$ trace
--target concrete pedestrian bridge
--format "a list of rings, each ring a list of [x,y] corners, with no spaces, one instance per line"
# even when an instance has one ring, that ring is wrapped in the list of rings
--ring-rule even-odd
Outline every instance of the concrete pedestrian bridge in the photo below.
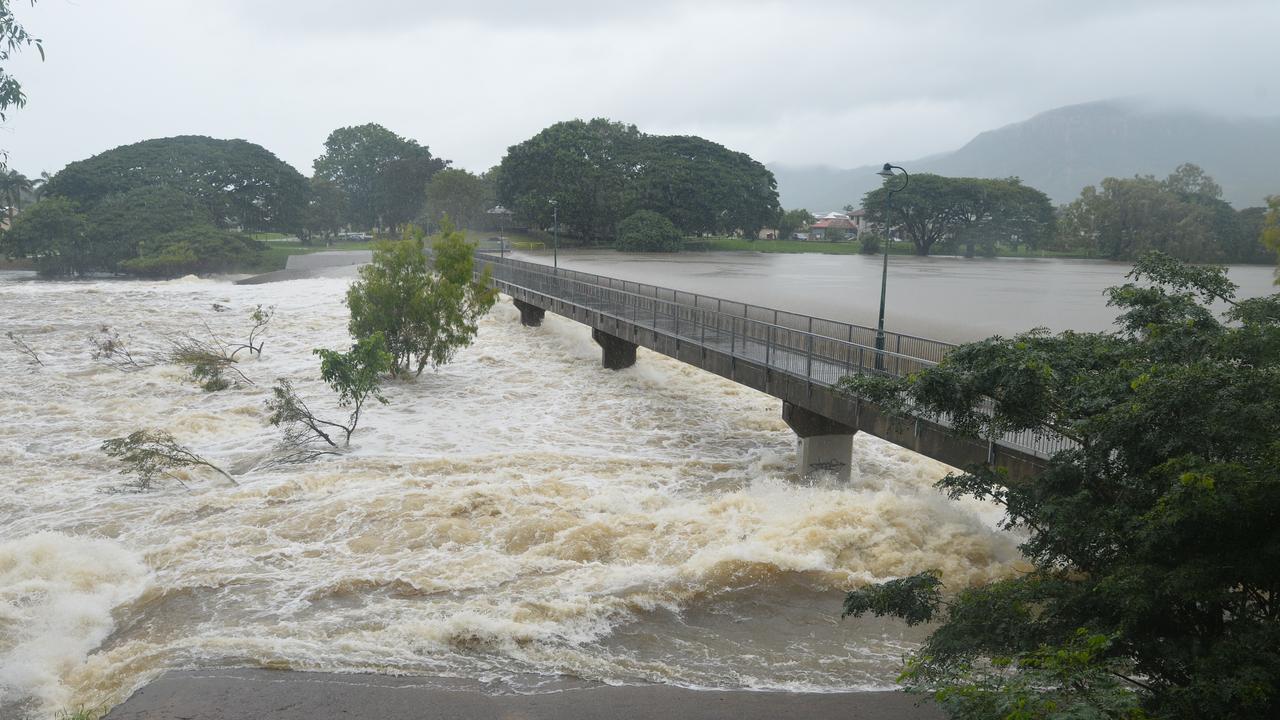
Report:
[[[854,433],[865,432],[961,469],[978,463],[1003,469],[1015,480],[1038,475],[1053,452],[1070,447],[1066,439],[1025,432],[988,440],[956,435],[943,417],[892,418],[875,405],[836,390],[840,378],[857,374],[904,375],[935,365],[953,346],[944,342],[887,332],[884,352],[874,349],[875,329],[661,287],[530,263],[483,252],[477,254],[478,267],[489,266],[497,289],[513,298],[524,325],[537,326],[549,311],[592,327],[592,338],[602,347],[602,365],[615,370],[635,364],[637,347],[642,346],[781,399],[784,419],[799,437],[799,461],[803,473],[827,472],[848,480]]]

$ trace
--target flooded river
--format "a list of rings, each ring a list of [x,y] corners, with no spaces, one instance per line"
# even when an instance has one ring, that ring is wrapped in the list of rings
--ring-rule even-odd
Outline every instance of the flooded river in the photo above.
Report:
[[[369,408],[349,454],[300,466],[266,469],[277,439],[262,407],[274,377],[290,377],[319,414],[337,414],[310,349],[347,346],[343,277],[238,287],[225,280],[43,282],[23,273],[0,274],[0,326],[35,346],[44,365],[35,365],[0,336],[0,467],[0,717],[45,718],[62,707],[109,706],[167,668],[233,665],[411,674],[479,683],[495,692],[526,692],[567,678],[612,683],[662,682],[694,687],[824,690],[889,687],[905,654],[926,632],[886,620],[838,621],[843,589],[936,567],[953,588],[1006,575],[1019,563],[1014,540],[994,530],[991,507],[948,501],[930,487],[947,470],[937,463],[868,437],[857,438],[851,486],[807,485],[794,477],[794,437],[781,420],[779,401],[643,350],[636,368],[604,371],[585,327],[550,315],[542,328],[523,328],[508,301],[482,321],[478,341],[444,369],[387,388],[390,405]],[[162,364],[129,374],[91,359],[89,338],[104,323],[116,329],[142,358],[157,356],[167,336],[211,330],[232,339],[244,334],[248,311],[258,303],[277,307],[263,357],[241,363],[254,384],[205,394],[178,368]],[[236,476],[239,487],[206,472],[146,494],[103,493],[122,480],[99,444],[142,428],[161,428]],[[714,272],[754,273],[765,258]]]
[[[887,285],[886,326],[890,330],[954,342],[974,340],[997,334],[1007,335],[1037,327],[1098,331],[1110,329],[1115,312],[1106,306],[1105,289],[1123,283],[1132,263],[1086,260],[891,256]],[[593,250],[561,250],[559,260],[566,268],[663,286],[872,327],[876,326],[882,270],[882,256],[798,254],[732,253],[630,254]],[[1239,285],[1241,298],[1274,293],[1275,266],[1241,265],[1229,267],[1229,278]],[[519,258],[551,264],[551,252],[520,253]]]
[[[493,692],[530,692],[570,680],[783,690],[840,690],[890,687],[903,657],[926,633],[890,620],[838,620],[842,589],[933,568],[954,588],[1006,575],[1020,564],[1014,539],[992,529],[996,516],[988,505],[948,501],[930,487],[947,468],[870,437],[857,437],[851,485],[807,484],[793,475],[794,437],[781,420],[779,401],[645,350],[634,369],[606,372],[586,328],[550,314],[542,328],[523,328],[505,301],[483,320],[478,340],[441,371],[388,387],[389,405],[370,408],[349,453],[300,466],[268,469],[277,437],[262,406],[274,377],[290,377],[320,414],[340,412],[319,380],[312,348],[347,345],[342,277],[238,287],[225,280],[42,282],[23,272],[0,274],[0,324],[38,349],[41,366],[1,342],[0,507],[0,717],[45,718],[60,708],[112,705],[167,668],[233,665],[407,674],[477,684]],[[1070,261],[893,258],[890,278],[889,327],[957,340],[1038,325],[1101,330],[1110,322],[1100,291],[1122,279],[1126,266]],[[870,324],[878,297],[878,259],[853,256],[715,254],[662,257],[571,251],[560,256],[569,267]],[[167,338],[188,332],[241,336],[257,303],[277,306],[263,357],[241,364],[253,384],[205,394],[178,368],[162,364],[129,374],[91,359],[89,339],[103,323],[117,329],[141,358],[158,357]],[[123,480],[99,444],[142,428],[161,428],[237,476],[239,487],[203,472],[145,495],[102,492]],[[1271,292],[1271,268],[1233,268],[1244,295]]]

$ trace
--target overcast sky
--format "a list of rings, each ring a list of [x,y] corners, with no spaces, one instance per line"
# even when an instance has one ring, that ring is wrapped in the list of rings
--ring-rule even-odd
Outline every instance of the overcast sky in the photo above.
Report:
[[[398,0],[38,0],[10,0],[20,21],[46,44],[47,60],[25,51],[9,65],[27,90],[29,103],[0,128],[0,147],[10,150],[10,164],[31,176],[130,141],[181,134],[244,138],[263,145],[308,175],[328,133],[336,127],[375,121],[417,140],[457,165],[479,172],[498,162],[508,147],[558,120],[603,116],[636,124],[645,132],[698,134],[768,162],[849,166],[907,160],[958,147],[976,134],[1061,105],[1122,96],[1209,108],[1221,114],[1280,115],[1280,74],[1276,73],[1280,1],[1077,0],[689,1],[660,0],[535,2]]]

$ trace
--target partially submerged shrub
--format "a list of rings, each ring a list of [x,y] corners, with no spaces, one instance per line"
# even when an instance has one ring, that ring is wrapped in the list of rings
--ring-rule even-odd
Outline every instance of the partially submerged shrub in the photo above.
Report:
[[[125,437],[112,438],[104,442],[101,447],[106,454],[124,464],[121,474],[134,476],[132,480],[113,489],[120,491],[142,492],[154,489],[159,481],[169,479],[187,487],[176,471],[189,468],[205,467],[219,473],[234,485],[239,485],[230,474],[178,443],[170,433],[162,430],[139,430]]]
[[[279,379],[272,390],[273,396],[267,402],[270,424],[284,428],[284,435],[279,446],[282,454],[280,462],[300,462],[331,453],[339,446],[333,435],[340,431],[344,434],[342,447],[349,447],[351,437],[358,425],[365,402],[371,398],[385,405],[387,401],[380,391],[382,377],[390,371],[393,360],[381,332],[360,340],[346,353],[322,349],[314,350],[321,358],[321,377],[338,395],[338,406],[351,408],[346,423],[318,418],[287,379]],[[330,448],[316,447],[321,441]]]

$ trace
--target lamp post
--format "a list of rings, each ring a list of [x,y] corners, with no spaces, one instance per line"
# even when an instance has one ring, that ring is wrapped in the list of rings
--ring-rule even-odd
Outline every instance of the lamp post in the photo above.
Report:
[[[884,163],[882,170],[876,173],[887,180],[898,176],[893,169],[900,170],[903,182],[898,187],[887,187],[888,192],[885,203],[885,244],[882,269],[882,279],[877,330],[875,342],[876,355],[875,360],[875,368],[879,373],[884,370],[885,335],[884,328],[887,279],[887,272],[891,234],[889,218],[892,197],[894,193],[904,190],[909,182],[909,175],[904,168],[888,163]]]
[[[553,198],[548,201],[553,208],[553,270],[558,270],[558,201]]]

